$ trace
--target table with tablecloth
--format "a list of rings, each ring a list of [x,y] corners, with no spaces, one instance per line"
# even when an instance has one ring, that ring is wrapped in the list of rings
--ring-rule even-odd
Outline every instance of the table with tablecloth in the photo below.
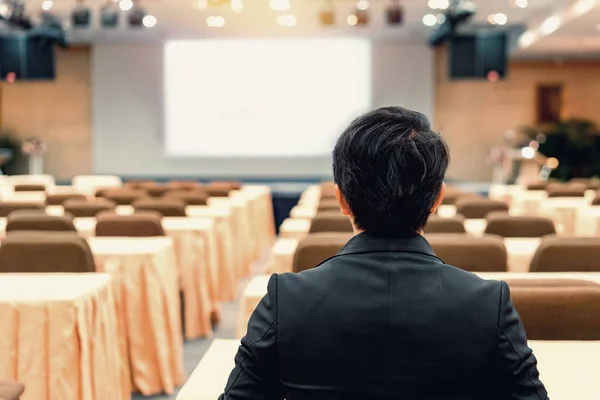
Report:
[[[149,238],[110,238],[90,237],[88,241],[92,250],[98,271],[110,273],[113,277],[120,327],[126,340],[125,347],[128,352],[133,388],[145,395],[157,394],[163,392],[170,393],[184,381],[183,360],[183,349],[180,310],[178,272],[172,238],[167,237]]]
[[[319,203],[321,196],[321,188],[316,185],[311,185],[302,193],[300,198],[298,202],[298,205],[310,207],[315,208]]]
[[[529,341],[529,345],[532,349],[538,361],[538,369],[540,373],[540,378],[544,384],[552,400],[588,400],[600,398],[600,384],[597,378],[597,372],[600,368],[600,341]],[[226,340],[220,339],[213,342],[178,395],[176,400],[215,400],[225,389],[228,378],[235,364],[234,359],[240,345],[239,340]]]
[[[125,340],[118,326],[117,306],[114,295],[115,287],[110,275],[101,273],[77,274],[48,274],[31,273],[27,274],[0,274],[0,378],[24,382],[26,390],[21,400],[45,400],[58,399],[81,400],[129,400],[131,391],[128,360],[121,344]]]

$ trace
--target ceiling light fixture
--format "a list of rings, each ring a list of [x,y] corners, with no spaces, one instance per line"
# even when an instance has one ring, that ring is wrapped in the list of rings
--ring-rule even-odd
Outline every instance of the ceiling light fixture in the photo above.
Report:
[[[124,11],[128,11],[132,9],[134,4],[133,3],[131,0],[121,0],[119,3],[119,8]]]
[[[514,0],[514,5],[519,8],[527,8],[528,6],[528,0]]]
[[[560,27],[561,21],[557,16],[552,16],[543,21],[543,22],[540,26],[540,32],[543,34],[548,35],[554,32]]]
[[[225,19],[221,16],[208,16],[206,22],[208,27],[220,28],[224,26],[225,26]]]
[[[438,9],[443,10],[448,8],[449,6],[449,0],[429,0],[428,3],[428,7],[435,10]]]
[[[427,14],[423,17],[422,21],[424,25],[428,26],[432,26],[436,25],[437,21],[437,19],[435,15],[431,14]]]
[[[237,13],[241,13],[243,11],[244,3],[243,5],[243,0],[230,0],[230,7],[233,12]]]
[[[578,17],[583,15],[587,13],[591,10],[596,6],[596,0],[580,0],[575,3],[571,9],[571,13],[574,17]]]
[[[277,23],[279,26],[288,27],[292,27],[296,25],[297,21],[296,17],[294,15],[290,14],[285,14],[287,15],[281,15],[277,16]]]
[[[42,2],[41,6],[42,10],[47,11],[51,10],[54,5],[54,2],[51,0],[46,0]]]
[[[519,38],[518,41],[519,45],[521,48],[525,48],[530,46],[534,43],[536,39],[536,35],[535,32],[531,31],[526,31],[528,32],[524,32]]]
[[[289,0],[270,0],[270,7],[272,10],[279,11],[285,11],[289,10],[291,6]]]
[[[359,10],[366,10],[369,8],[370,4],[369,0],[357,0],[356,7]]]
[[[192,8],[197,10],[201,10],[202,11],[207,9],[208,7],[208,1],[206,0],[194,0],[192,3]]]
[[[347,23],[352,26],[353,26],[357,25],[358,21],[358,17],[356,15],[352,14],[347,17]]]
[[[143,17],[142,21],[143,25],[147,28],[151,28],[157,25],[157,19],[155,16],[151,15],[147,15]]]
[[[506,15],[507,14],[501,13],[496,13],[498,14],[494,14],[493,19],[496,25],[504,25],[506,24],[508,19]]]

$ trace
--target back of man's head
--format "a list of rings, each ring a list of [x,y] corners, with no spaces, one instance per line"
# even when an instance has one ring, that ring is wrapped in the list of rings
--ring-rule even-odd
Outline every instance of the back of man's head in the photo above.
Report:
[[[388,107],[375,110],[354,120],[337,141],[333,154],[333,167],[334,179],[351,210],[356,228],[372,236],[391,238],[414,236],[424,227],[442,187],[444,177],[449,161],[449,152],[446,144],[440,135],[432,131],[427,117],[420,113],[398,107]]]

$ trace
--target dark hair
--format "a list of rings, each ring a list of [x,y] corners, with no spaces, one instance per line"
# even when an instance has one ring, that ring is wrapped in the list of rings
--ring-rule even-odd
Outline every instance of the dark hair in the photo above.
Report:
[[[398,107],[385,107],[368,113],[354,120],[339,138],[333,151],[333,166],[334,180],[345,197],[354,216],[354,222],[357,228],[372,236],[392,238],[413,236],[425,226],[433,205],[439,193],[449,161],[449,152],[445,142],[440,135],[432,131],[427,117],[421,113]]]

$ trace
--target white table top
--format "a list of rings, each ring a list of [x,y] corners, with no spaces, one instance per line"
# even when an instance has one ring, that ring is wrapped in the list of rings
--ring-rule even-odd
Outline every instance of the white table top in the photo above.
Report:
[[[59,301],[71,301],[86,296],[109,283],[111,278],[110,274],[102,273],[4,273],[0,275],[0,301],[34,302]]]
[[[145,237],[141,238],[123,237],[91,237],[87,239],[92,251],[95,255],[137,255],[154,254],[165,250],[173,246],[173,240],[169,237]]]
[[[533,350],[537,360],[541,378],[552,400],[585,400],[600,399],[600,384],[597,377],[600,366],[600,341],[589,341],[585,342],[571,341],[530,341],[529,345]],[[234,366],[234,357],[239,346],[239,340],[230,340],[216,339],[212,344],[178,395],[176,400],[214,400],[224,391],[229,375]]]

